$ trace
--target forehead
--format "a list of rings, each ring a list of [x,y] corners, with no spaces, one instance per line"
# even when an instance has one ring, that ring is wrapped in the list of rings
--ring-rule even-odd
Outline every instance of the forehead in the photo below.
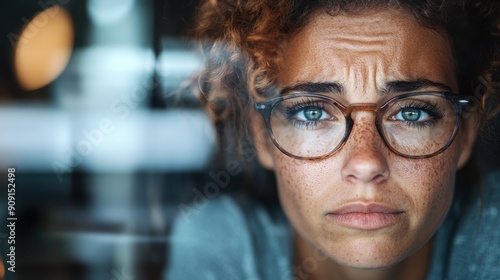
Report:
[[[424,27],[405,11],[394,9],[388,9],[383,11],[371,11],[354,15],[342,15],[332,16],[324,12],[313,15],[308,24],[286,42],[284,46],[284,65],[279,76],[281,85],[286,86],[303,82],[322,82],[334,80],[342,84],[357,83],[362,82],[365,87],[371,83],[381,87],[383,83],[393,80],[411,80],[426,79],[450,85],[456,92],[457,88],[451,44],[444,32]]]

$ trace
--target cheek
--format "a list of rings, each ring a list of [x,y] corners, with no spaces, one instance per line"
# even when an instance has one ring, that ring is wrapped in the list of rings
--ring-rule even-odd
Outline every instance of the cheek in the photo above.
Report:
[[[333,180],[326,175],[339,171],[329,165],[314,163],[316,162],[301,160],[296,160],[281,154],[275,153],[275,169],[280,200],[286,214],[298,232],[311,231],[315,230],[309,226],[318,222],[318,209],[321,209],[322,202],[321,197],[323,193],[327,192]]]
[[[451,204],[453,198],[455,179],[455,175],[458,157],[454,147],[450,147],[446,152],[428,159],[414,161],[414,165],[409,165],[400,171],[399,186],[404,189],[411,202],[411,206],[414,218],[410,220],[412,227],[418,229],[418,234],[421,234],[422,238],[430,237],[438,227],[441,222],[444,218]]]
[[[440,203],[452,200],[455,173],[458,159],[457,147],[453,144],[446,152],[428,159],[416,160],[410,160],[394,155],[387,156],[390,172],[389,185],[395,184],[396,190],[386,189],[387,193],[399,199],[406,199],[411,203],[411,207],[417,209],[421,212],[427,210],[432,211],[442,208],[446,208],[447,204]],[[349,197],[348,190],[340,177],[342,163],[339,159],[331,158],[318,162],[293,159],[279,152],[274,153],[275,170],[278,182],[279,191],[283,206],[287,206],[293,212],[309,210],[327,197]]]

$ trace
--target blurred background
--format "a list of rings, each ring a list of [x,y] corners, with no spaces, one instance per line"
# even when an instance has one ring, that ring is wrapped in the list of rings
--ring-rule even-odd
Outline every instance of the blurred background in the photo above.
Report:
[[[196,1],[118,0],[23,0],[0,2],[0,170],[2,182],[6,182],[7,167],[16,168],[16,274],[6,272],[7,279],[160,279],[167,262],[166,250],[169,223],[182,201],[189,201],[189,189],[202,183],[216,151],[215,134],[210,122],[192,95],[178,93],[181,84],[200,68],[200,60],[185,35],[189,30]],[[3,226],[7,218],[7,183],[0,185],[0,221]],[[0,256],[5,260],[7,252],[7,227],[1,226],[0,231]]]
[[[189,32],[197,0],[21,0],[0,2],[0,183],[0,221],[2,226],[7,219],[7,168],[16,168],[16,274],[6,272],[7,279],[162,279],[162,274],[168,267],[168,233],[172,218],[198,194],[194,192],[215,179],[208,174],[219,171],[212,163],[217,154],[216,135],[210,121],[200,108],[196,98],[182,88],[184,82],[200,68],[201,61],[186,36]],[[499,121],[493,121],[493,128],[477,144],[476,155],[482,173],[500,167],[500,151],[498,141]],[[7,230],[3,225],[0,229],[0,256],[5,259],[7,248]],[[244,181],[245,176],[235,176]]]

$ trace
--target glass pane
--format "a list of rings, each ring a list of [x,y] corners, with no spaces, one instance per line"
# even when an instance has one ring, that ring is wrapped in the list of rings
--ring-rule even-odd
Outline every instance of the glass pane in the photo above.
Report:
[[[415,96],[399,100],[390,105],[384,113],[383,121],[383,125],[385,136],[389,145],[399,152],[408,155],[415,156],[419,156],[431,154],[439,150],[446,145],[448,141],[452,136],[457,120],[455,106],[450,100],[438,95],[424,95],[420,96]]]
[[[271,128],[277,144],[291,154],[302,157],[317,157],[325,155],[329,153],[339,145],[345,132],[345,119],[338,107],[321,98],[300,97],[283,100],[275,106],[271,115]]]

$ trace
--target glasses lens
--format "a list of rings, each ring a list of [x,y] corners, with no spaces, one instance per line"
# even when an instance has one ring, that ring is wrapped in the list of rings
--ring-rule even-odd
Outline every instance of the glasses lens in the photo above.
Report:
[[[291,154],[300,157],[310,158],[319,157],[326,155],[337,149],[341,143],[345,133],[346,127],[346,122],[344,116],[337,106],[329,102],[325,99],[306,97],[295,97],[283,100],[276,104],[271,114],[270,124],[274,139],[281,148]]]
[[[398,100],[388,106],[383,115],[382,124],[384,136],[388,145],[400,153],[409,156],[424,156],[432,154],[444,148],[451,139],[453,135],[457,121],[455,106],[453,102],[444,97],[437,95],[419,95]]]

